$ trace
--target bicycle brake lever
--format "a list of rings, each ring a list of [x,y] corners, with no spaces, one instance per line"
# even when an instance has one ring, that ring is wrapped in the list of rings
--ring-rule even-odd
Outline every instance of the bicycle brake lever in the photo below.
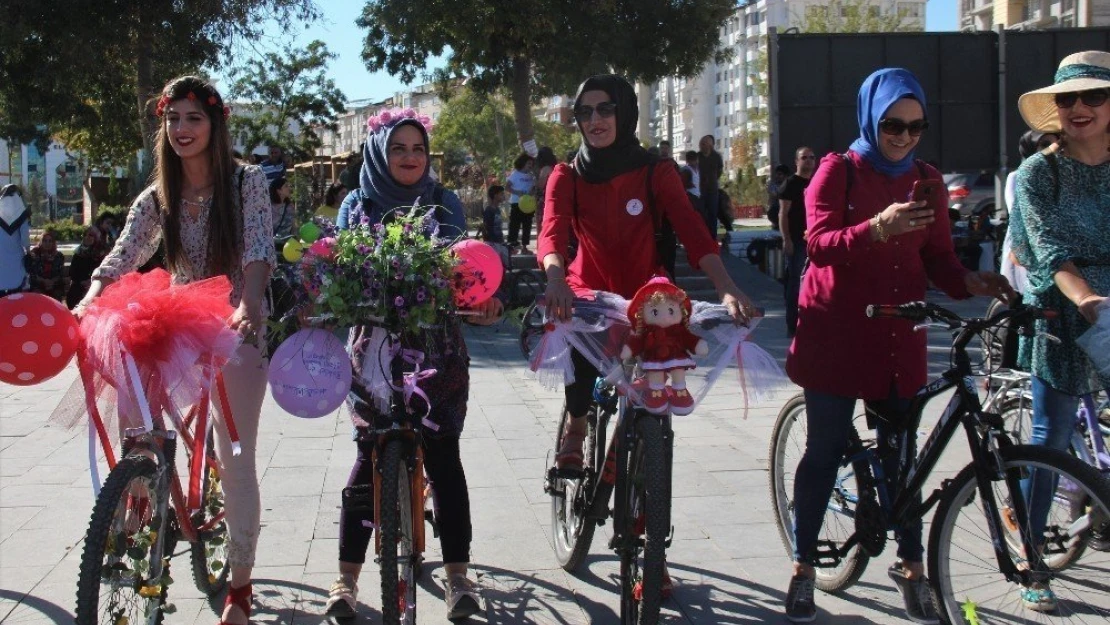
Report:
[[[949,325],[937,322],[927,322],[914,325],[914,331],[928,330],[933,329],[938,329],[949,330]]]
[[[1054,335],[1047,332],[1039,332],[1036,337],[1043,337],[1048,339],[1058,344],[1062,344],[1062,340],[1058,337]]]

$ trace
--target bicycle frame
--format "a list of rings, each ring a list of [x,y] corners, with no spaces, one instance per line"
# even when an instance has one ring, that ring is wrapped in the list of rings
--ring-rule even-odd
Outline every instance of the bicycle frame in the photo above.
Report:
[[[1110,473],[1110,452],[1107,448],[1102,432],[1102,426],[1098,419],[1099,411],[1092,394],[1088,393],[1081,396],[1076,415],[1076,426],[1072,436],[1072,446],[1079,458],[1104,473]],[[1032,398],[1027,385],[1032,375],[1021,371],[1003,370],[992,376],[1001,383],[988,402],[987,407],[991,408],[1001,401],[1015,396],[1028,404],[1027,410],[1032,411]],[[1082,429],[1085,429],[1090,447],[1084,444]]]
[[[866,457],[872,466],[878,487],[881,507],[888,515],[888,530],[905,525],[907,521],[923,518],[938,502],[948,482],[944,482],[922,502],[916,501],[924,489],[925,483],[958,429],[963,424],[971,451],[979,493],[985,505],[988,527],[1001,573],[1008,579],[1019,578],[1024,582],[1032,573],[1028,570],[1018,571],[1003,539],[1004,529],[999,507],[995,500],[991,482],[1005,480],[1012,492],[1020,492],[1019,477],[1003,471],[999,449],[1012,444],[1003,430],[1000,416],[983,412],[965,348],[975,334],[963,327],[954,343],[955,366],[936,380],[919,390],[912,400],[908,412],[915,430],[925,405],[935,397],[954,388],[956,392],[941,415],[911,466],[902,465],[894,482],[901,485],[897,496],[892,503],[885,487],[887,481],[875,452],[869,449],[846,457],[842,465],[847,466]],[[844,557],[860,540],[855,531],[835,553],[837,559]],[[1024,497],[1016,497],[1011,503],[1017,518],[1026,518]],[[1026,553],[1037,553],[1030,535],[1022,531],[1021,541]]]

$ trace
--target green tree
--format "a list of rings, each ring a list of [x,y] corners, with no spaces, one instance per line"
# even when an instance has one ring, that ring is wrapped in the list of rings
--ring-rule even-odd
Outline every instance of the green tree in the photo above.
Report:
[[[584,76],[612,70],[635,80],[651,82],[668,75],[695,76],[711,58],[723,61],[729,52],[720,46],[719,27],[735,8],[735,0],[700,0],[696,3],[667,0],[608,0],[584,3],[578,0],[549,0],[545,2],[523,2],[519,0],[459,0],[449,3],[424,3],[407,0],[369,0],[356,23],[367,31],[362,57],[370,71],[385,70],[411,83],[426,66],[429,58],[447,53],[446,76],[466,76],[477,91],[489,94],[502,87],[510,91],[517,136],[521,144],[536,137],[531,106],[539,96],[572,92]]]
[[[314,19],[319,15],[313,0],[116,0],[112,2],[90,2],[78,0],[0,0],[0,14],[4,15],[0,37],[0,136],[15,142],[38,142],[42,147],[55,134],[71,149],[82,153],[84,160],[93,166],[128,165],[136,149],[150,150],[157,122],[152,101],[167,80],[183,73],[221,67],[234,53],[261,39],[264,26],[271,18],[288,27],[294,20]]]
[[[476,92],[468,87],[453,95],[445,102],[431,138],[433,151],[443,151],[446,162],[446,176],[458,184],[482,187],[487,179],[500,177],[511,168],[513,161],[519,152],[517,147],[507,139],[512,131],[513,109],[508,100],[498,93],[491,95]],[[550,147],[559,157],[578,144],[576,130],[543,120],[532,120],[537,145]]]
[[[312,155],[322,144],[318,131],[325,128],[336,132],[338,116],[344,112],[346,99],[342,92],[326,74],[328,62],[337,56],[328,51],[324,42],[315,39],[305,49],[286,46],[280,53],[269,52],[232,71],[233,84],[230,90],[233,100],[249,102],[250,110],[231,118],[232,133],[243,137],[248,151],[262,144],[283,146],[299,159]],[[299,135],[289,131],[291,121],[299,127]]]

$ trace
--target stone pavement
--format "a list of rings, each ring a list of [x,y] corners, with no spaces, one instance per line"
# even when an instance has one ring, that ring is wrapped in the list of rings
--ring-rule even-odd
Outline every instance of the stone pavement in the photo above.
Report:
[[[472,360],[471,404],[462,446],[473,511],[473,568],[485,589],[486,611],[475,623],[572,625],[618,622],[618,562],[607,546],[609,529],[599,528],[587,563],[573,575],[556,565],[550,545],[550,503],[541,486],[562,398],[526,377],[513,326],[507,325],[467,330]],[[766,466],[768,441],[782,399],[754,407],[745,421],[741,414],[742,400],[726,375],[695,414],[676,419],[673,491],[675,538],[667,555],[676,593],[666,605],[665,623],[700,625],[779,622],[790,565],[772,518]],[[0,623],[72,623],[78,567],[92,500],[84,430],[66,430],[46,420],[76,375],[72,368],[44,385],[27,388],[0,385]],[[344,411],[322,419],[300,420],[283,413],[269,397],[264,405],[258,457],[263,507],[261,542],[255,574],[255,623],[322,623],[321,611],[336,570],[340,494],[356,454]],[[848,593],[836,597],[818,593],[819,618],[822,623],[885,623],[901,618],[901,601],[883,571],[893,557],[893,546]],[[786,348],[782,316],[781,286],[735,258],[726,259],[731,272],[769,316],[753,337],[781,361]],[[187,554],[174,558],[175,579],[169,595],[178,612],[165,618],[168,624],[215,623],[218,616],[192,585]],[[438,543],[431,539],[418,603],[421,623],[446,623]],[[380,622],[377,570],[371,562],[361,578],[361,623]],[[934,373],[947,364],[947,335],[934,332],[930,354]],[[945,468],[963,465],[966,451],[955,445]],[[985,309],[984,301],[956,305],[966,315]],[[934,405],[929,413],[934,419],[943,406]]]

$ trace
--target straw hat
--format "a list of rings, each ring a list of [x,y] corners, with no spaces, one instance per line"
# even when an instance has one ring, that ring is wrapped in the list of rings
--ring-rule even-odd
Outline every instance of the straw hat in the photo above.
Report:
[[[1030,128],[1037,131],[1057,133],[1062,129],[1055,100],[1055,93],[1079,92],[1100,89],[1110,89],[1110,53],[1101,51],[1086,51],[1068,55],[1059,65],[1053,85],[1025,93],[1019,98],[1018,105],[1021,115]]]

